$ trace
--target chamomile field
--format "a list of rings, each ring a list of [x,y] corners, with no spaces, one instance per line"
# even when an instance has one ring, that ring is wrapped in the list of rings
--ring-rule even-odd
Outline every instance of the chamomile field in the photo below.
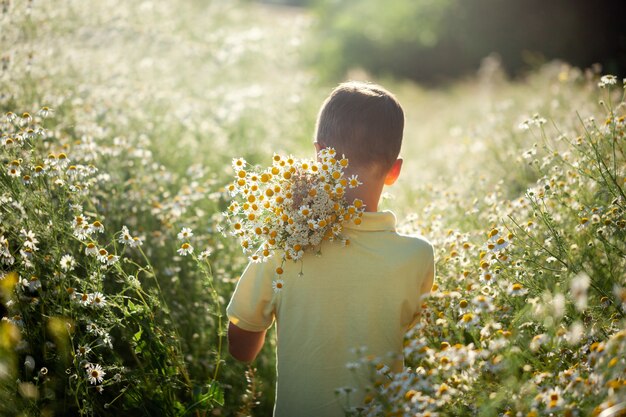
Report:
[[[274,343],[270,340],[251,366],[236,362],[227,354],[225,306],[248,259],[236,238],[226,234],[234,158],[269,167],[274,153],[313,158],[313,130],[318,107],[333,87],[303,63],[314,17],[300,10],[226,0],[174,2],[104,0],[0,1],[0,397],[0,416],[271,416],[275,379]],[[356,69],[345,77],[379,82],[397,95],[406,112],[402,177],[384,192],[381,208],[395,211],[401,232],[424,235],[436,248],[436,278],[432,293],[423,300],[422,321],[407,334],[405,344],[406,370],[392,375],[376,358],[356,355],[350,366],[367,368],[378,382],[361,405],[349,403],[349,387],[336,387],[349,416],[626,416],[626,154],[624,81],[597,69],[579,69],[562,62],[548,62],[516,80],[507,79],[494,59],[487,59],[475,76],[435,89],[395,79],[375,79]]]

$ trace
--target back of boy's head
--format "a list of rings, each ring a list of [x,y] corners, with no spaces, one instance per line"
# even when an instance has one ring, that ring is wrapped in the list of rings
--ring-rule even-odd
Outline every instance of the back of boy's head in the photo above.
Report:
[[[316,141],[323,147],[333,147],[339,155],[345,155],[349,160],[351,166],[379,170],[381,174],[386,174],[398,157],[401,147],[404,124],[404,111],[395,97],[381,86],[369,83],[351,81],[343,83],[336,87],[322,105],[318,116],[316,128]]]

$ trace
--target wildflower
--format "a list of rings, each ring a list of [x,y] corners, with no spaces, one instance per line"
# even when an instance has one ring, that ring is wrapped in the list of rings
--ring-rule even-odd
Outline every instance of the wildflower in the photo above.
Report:
[[[479,317],[476,315],[472,313],[465,313],[461,318],[458,323],[460,327],[467,328],[471,327],[479,321]]]
[[[92,301],[89,295],[90,294],[84,293],[80,294],[77,294],[76,300],[77,299],[79,304],[85,306],[90,305],[88,304]]]
[[[9,244],[8,240],[3,236],[5,235],[0,235],[0,259],[4,264],[9,265],[13,264],[14,260],[14,259],[9,250]]]
[[[91,230],[92,230],[95,232],[102,233],[104,232],[104,228],[103,224],[99,221],[95,220],[90,226]]]
[[[193,236],[193,233],[191,229],[186,227],[183,227],[181,231],[178,233],[177,238],[180,240],[184,240],[188,239]]]
[[[282,279],[278,279],[273,281],[272,286],[275,293],[277,293],[281,291],[284,285],[284,281]]]
[[[54,113],[54,110],[46,106],[44,106],[38,111],[38,115],[45,119],[46,118],[50,116],[50,115]]]
[[[108,258],[109,254],[107,250],[103,248],[100,248],[97,253],[97,257],[100,262],[103,263],[107,263]]]
[[[209,249],[207,249],[203,251],[198,255],[198,259],[200,260],[204,260],[208,258],[209,258],[212,253],[213,252]]]
[[[132,240],[133,240],[131,235],[129,232],[128,228],[124,225],[123,227],[122,225],[122,229],[118,238],[118,242],[122,244],[129,245],[131,244]]]
[[[132,241],[129,246],[133,248],[141,246],[143,243],[142,239],[138,237],[134,236],[132,237]]]
[[[304,205],[300,207],[299,212],[302,216],[307,217],[311,212],[311,210],[309,206],[308,205]]]
[[[245,168],[247,164],[245,160],[241,158],[237,158],[232,160],[232,165],[235,170],[245,169],[243,168]]]
[[[541,333],[543,334],[535,335],[533,338],[530,343],[529,348],[534,352],[538,351],[540,347],[546,344],[549,340],[549,336],[547,334]]]
[[[92,242],[91,242],[87,244],[85,248],[85,254],[89,256],[97,256],[99,252],[99,251],[96,245]]]
[[[63,255],[60,261],[60,265],[61,269],[65,272],[68,272],[73,270],[76,264],[76,262],[74,258],[70,255],[68,254],[64,254],[66,255]]]
[[[2,136],[4,137],[0,138],[1,142],[5,147],[9,148],[13,147],[17,145],[15,139],[9,136]]]
[[[99,364],[95,364],[88,363],[86,367],[87,380],[92,384],[102,383],[103,379],[106,374],[105,372]]]
[[[600,82],[598,82],[598,87],[602,88],[606,88],[608,86],[615,85],[617,82],[617,77],[613,75],[606,75],[601,77]]]
[[[92,322],[88,322],[86,326],[86,328],[87,332],[94,335],[98,335],[100,331],[100,330],[96,324]],[[88,300],[88,295],[86,299]]]
[[[33,119],[32,120],[32,116],[27,112],[24,112],[19,120],[19,122],[21,126],[25,126],[31,123]]]
[[[485,312],[490,312],[494,310],[495,308],[492,302],[492,299],[483,294],[479,294],[472,299],[473,304],[474,304],[478,311]]]
[[[7,170],[7,174],[11,177],[15,177],[14,178],[20,177],[21,173],[21,172],[19,168],[12,165],[11,164]]]
[[[74,228],[73,233],[76,238],[82,241],[92,234],[94,230],[91,227],[88,223],[84,222],[79,225],[76,225]]]
[[[575,305],[577,310],[582,311],[587,308],[587,290],[590,284],[590,278],[585,272],[581,272],[572,279],[570,287],[571,291],[571,294],[574,299]]]
[[[357,176],[356,175],[352,175],[349,179],[348,177],[348,183],[350,188],[355,188],[363,184],[359,181]]]
[[[479,279],[482,282],[486,283],[487,285],[491,285],[495,280],[495,278],[492,272],[488,270],[484,270],[486,271],[483,271]]]
[[[551,412],[556,411],[562,407],[564,403],[564,400],[561,394],[560,388],[556,387],[549,391],[544,395],[543,400],[546,405],[546,411]]]
[[[495,241],[495,245],[493,246],[492,250],[497,252],[505,248],[509,245],[509,241],[506,240],[502,237],[498,237]]]
[[[520,296],[526,294],[528,291],[519,283],[513,283],[511,284],[510,284],[507,290],[507,293],[512,296]]]
[[[177,251],[179,255],[184,256],[185,256],[192,253],[194,248],[188,243],[183,243],[179,249]]]
[[[21,284],[24,289],[28,289],[30,292],[34,292],[41,288],[42,288],[42,286],[41,282],[38,277],[33,275],[27,280],[28,279],[23,279],[21,280]]]
[[[85,357],[87,354],[91,352],[91,348],[89,346],[85,345],[79,345],[77,349],[76,350],[76,356],[81,357]]]
[[[98,308],[104,307],[106,304],[105,298],[103,294],[99,292],[95,292],[95,293],[89,295],[89,300],[91,304],[92,305]]]
[[[458,304],[458,310],[459,314],[464,314],[468,312],[469,310],[469,304],[467,300],[463,299],[461,299]]]
[[[108,333],[103,333],[102,336],[102,341],[103,345],[111,349],[113,348],[111,335]]]
[[[105,264],[109,266],[113,265],[119,261],[120,257],[116,255],[110,254],[108,254],[105,259],[103,263],[107,263]]]
[[[576,345],[581,339],[584,333],[585,329],[583,325],[580,321],[575,321],[570,327],[568,331],[565,336],[565,340],[571,345]]]
[[[33,251],[37,251],[37,247],[36,244],[40,242],[36,239],[36,238],[33,232],[29,230],[21,229],[20,234],[20,236],[24,238],[25,240],[23,244],[23,246]]]

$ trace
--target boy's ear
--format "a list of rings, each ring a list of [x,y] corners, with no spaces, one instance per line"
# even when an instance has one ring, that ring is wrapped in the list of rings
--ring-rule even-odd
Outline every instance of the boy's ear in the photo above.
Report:
[[[322,148],[322,146],[319,142],[315,141],[314,144],[316,150],[316,154],[318,154]]]
[[[403,161],[402,158],[398,158],[393,164],[389,171],[387,172],[384,183],[386,185],[390,185],[394,184],[398,177],[399,177]]]

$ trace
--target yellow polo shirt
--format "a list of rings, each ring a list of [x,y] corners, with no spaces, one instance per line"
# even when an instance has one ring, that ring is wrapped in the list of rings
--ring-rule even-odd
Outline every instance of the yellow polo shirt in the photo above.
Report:
[[[350,369],[347,364],[357,361],[353,348],[367,347],[366,354],[380,357],[393,371],[401,371],[403,364],[402,350],[404,333],[413,323],[421,308],[420,296],[431,289],[435,272],[433,247],[425,238],[400,235],[396,231],[396,218],[391,211],[364,213],[362,224],[346,226],[343,235],[351,241],[346,248],[339,242],[323,242],[320,257],[313,253],[306,253],[301,264],[287,261],[284,266],[284,287],[276,293],[271,285],[276,278],[275,269],[280,263],[280,259],[271,259],[264,263],[250,263],[238,283],[227,308],[227,314],[231,322],[242,329],[250,331],[261,331],[270,327],[275,320],[277,324],[277,380],[274,417],[321,417],[344,416],[345,398],[340,400],[335,392],[338,387],[354,387],[358,390],[350,395],[351,405],[359,405],[364,399],[363,385],[368,382],[360,370]]]

